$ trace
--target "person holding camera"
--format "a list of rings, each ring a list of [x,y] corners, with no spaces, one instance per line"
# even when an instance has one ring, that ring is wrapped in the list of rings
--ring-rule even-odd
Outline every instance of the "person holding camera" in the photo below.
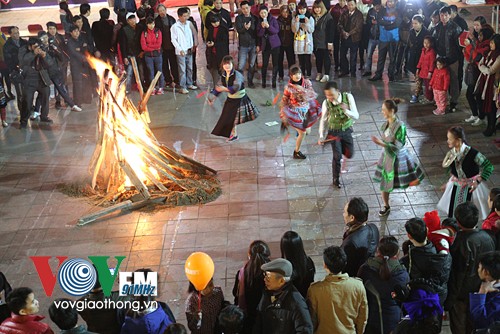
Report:
[[[19,50],[19,64],[23,72],[24,84],[24,90],[25,96],[23,109],[21,109],[20,128],[26,128],[27,124],[33,104],[34,96],[35,92],[38,92],[38,98],[40,99],[41,113],[40,122],[53,123],[53,122],[48,116],[49,110],[50,78],[47,72],[47,65],[45,61],[47,54],[40,46],[40,41],[34,37],[31,36],[26,47]]]
[[[276,88],[276,82],[278,71],[278,66],[279,54],[281,43],[279,36],[279,24],[276,18],[269,14],[269,11],[266,5],[261,5],[259,13],[260,17],[257,26],[257,35],[260,39],[261,45],[256,47],[262,51],[262,67],[261,71],[262,79],[262,87],[266,89],[266,74],[270,57],[272,56],[272,88]]]
[[[238,51],[238,71],[243,74],[246,65],[248,60],[248,68],[247,79],[249,88],[254,88],[253,80],[255,71],[256,51],[256,30],[257,20],[255,16],[251,14],[250,3],[245,0],[240,3],[241,14],[238,15],[235,20],[235,28],[238,35],[238,40],[239,44]]]
[[[308,79],[311,75],[311,55],[313,51],[313,34],[315,27],[315,23],[311,13],[308,12],[306,2],[302,0],[297,6],[297,15],[292,20],[292,32],[295,34],[294,39],[294,51],[298,56],[301,71],[303,74],[305,79]]]
[[[45,61],[47,65],[48,74],[56,90],[59,94],[71,108],[72,111],[83,111],[80,107],[76,105],[69,95],[69,94],[64,84],[63,75],[59,67],[58,61],[64,57],[61,52],[58,48],[54,43],[49,43],[49,39],[48,35],[45,31],[39,31],[38,36],[41,42],[40,46],[46,53]],[[37,99],[37,105],[39,100]]]

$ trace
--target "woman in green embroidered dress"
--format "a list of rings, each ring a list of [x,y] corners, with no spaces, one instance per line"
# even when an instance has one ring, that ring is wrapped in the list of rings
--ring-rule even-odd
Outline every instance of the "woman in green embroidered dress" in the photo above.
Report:
[[[384,148],[376,169],[374,180],[376,182],[380,182],[380,188],[382,197],[384,204],[384,208],[378,212],[380,216],[386,216],[390,213],[389,194],[395,189],[418,185],[420,181],[424,178],[424,174],[418,165],[415,159],[408,151],[405,146],[406,138],[406,126],[396,115],[400,99],[388,99],[383,102],[382,109],[382,113],[386,121],[381,128],[382,134],[381,139],[372,135],[372,141],[376,144]]]

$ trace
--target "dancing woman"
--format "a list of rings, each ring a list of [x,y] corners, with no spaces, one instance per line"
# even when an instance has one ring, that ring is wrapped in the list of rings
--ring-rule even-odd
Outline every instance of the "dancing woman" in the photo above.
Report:
[[[302,72],[299,66],[295,65],[289,69],[290,76],[290,80],[285,88],[281,104],[280,117],[282,121],[282,129],[291,126],[298,132],[295,148],[293,155],[293,159],[306,159],[306,156],[300,151],[300,147],[307,130],[321,117],[321,107],[316,99],[317,95],[314,91],[310,80],[302,77]]]
[[[488,202],[489,190],[482,181],[488,180],[492,173],[494,168],[488,159],[482,154],[467,144],[464,131],[462,127],[456,126],[448,129],[447,136],[447,142],[450,149],[443,162],[443,167],[447,168],[451,176],[447,183],[442,186],[444,193],[437,206],[438,210],[444,213],[447,213],[448,217],[453,217],[455,208],[460,204],[468,201],[472,201],[480,211],[480,219],[483,220],[487,217],[490,211],[487,204]]]
[[[386,216],[390,213],[389,194],[395,189],[401,188],[403,189],[413,185],[417,185],[424,177],[424,175],[414,158],[408,151],[405,146],[406,138],[406,126],[396,115],[400,101],[399,99],[388,99],[383,102],[382,109],[382,113],[386,121],[381,128],[382,134],[381,138],[373,136],[371,138],[374,143],[384,148],[376,169],[374,180],[376,182],[380,182],[380,188],[382,197],[384,204],[384,208],[378,212],[380,217]]]
[[[222,76],[219,83],[209,95],[208,100],[209,104],[212,104],[216,97],[222,92],[227,92],[228,96],[225,103],[220,117],[215,127],[211,133],[218,136],[228,137],[228,141],[234,141],[238,139],[237,130],[237,125],[253,120],[259,116],[259,110],[252,102],[246,93],[244,83],[244,76],[239,72],[234,70],[234,61],[232,57],[228,55],[222,59],[221,68],[222,66]]]

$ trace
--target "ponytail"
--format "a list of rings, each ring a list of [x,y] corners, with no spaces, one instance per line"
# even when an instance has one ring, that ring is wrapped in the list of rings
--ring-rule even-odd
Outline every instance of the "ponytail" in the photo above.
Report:
[[[388,256],[383,256],[383,262],[379,269],[379,275],[382,280],[387,281],[392,277],[390,269],[388,264],[389,258]]]
[[[389,267],[389,262],[390,258],[396,256],[399,250],[399,246],[398,242],[396,238],[392,236],[388,236],[380,239],[378,249],[378,253],[383,257],[383,262],[379,269],[379,277],[383,280],[388,281],[393,276]]]

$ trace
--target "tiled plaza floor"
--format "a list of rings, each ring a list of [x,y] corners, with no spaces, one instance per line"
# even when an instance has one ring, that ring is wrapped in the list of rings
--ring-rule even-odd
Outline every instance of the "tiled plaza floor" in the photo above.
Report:
[[[263,239],[270,244],[273,257],[280,257],[279,241],[282,234],[290,229],[297,231],[305,242],[306,250],[317,265],[317,281],[323,278],[321,253],[326,246],[340,244],[343,232],[342,210],[347,200],[354,196],[362,196],[371,208],[369,221],[378,224],[382,235],[391,234],[405,240],[404,221],[433,209],[441,194],[439,187],[447,180],[441,162],[448,149],[446,143],[446,129],[452,125],[464,125],[470,143],[492,161],[496,169],[488,183],[489,187],[500,185],[500,154],[490,138],[483,137],[481,128],[468,127],[462,122],[468,115],[463,91],[459,112],[440,117],[432,115],[432,106],[401,104],[399,117],[406,122],[408,129],[407,148],[417,156],[427,176],[422,184],[404,191],[396,191],[391,196],[392,211],[387,219],[380,219],[377,213],[381,205],[378,185],[372,182],[375,165],[382,150],[370,141],[370,135],[380,135],[379,128],[382,123],[381,104],[384,99],[396,96],[409,99],[411,83],[406,79],[400,82],[369,82],[359,77],[337,79],[343,90],[352,91],[361,117],[355,124],[355,156],[347,162],[348,172],[342,175],[343,189],[337,190],[331,186],[331,148],[317,146],[317,124],[305,139],[302,150],[308,157],[305,161],[292,160],[294,137],[284,144],[279,133],[279,126],[265,126],[266,122],[279,121],[277,106],[266,107],[265,103],[283,90],[283,83],[276,90],[259,88],[247,90],[250,97],[260,108],[261,114],[258,120],[238,127],[240,141],[230,143],[209,134],[220,115],[223,99],[219,99],[212,108],[196,97],[198,91],[182,96],[169,90],[164,96],[153,96],[149,104],[152,130],[162,143],[217,170],[223,193],[216,201],[204,205],[166,209],[158,212],[130,212],[81,227],[76,227],[77,218],[98,209],[84,199],[67,197],[58,190],[57,184],[78,182],[86,177],[88,162],[95,146],[96,132],[96,105],[84,105],[84,111],[79,113],[51,108],[50,116],[55,120],[54,125],[42,125],[34,121],[27,130],[19,130],[13,101],[8,106],[8,122],[13,124],[0,132],[0,269],[15,286],[30,286],[36,291],[44,315],[50,300],[45,295],[29,255],[84,257],[95,255],[126,255],[122,269],[149,267],[160,273],[160,299],[167,301],[182,322],[187,279],[184,274],[184,261],[192,251],[206,251],[215,261],[215,283],[223,288],[226,298],[230,301],[235,274],[247,258],[247,247],[253,239]],[[204,51],[199,51],[199,73],[201,90],[208,88],[205,82]],[[322,84],[314,83],[320,101],[324,100]],[[64,296],[57,286],[53,297]],[[52,19],[53,13],[44,15],[42,22]],[[10,13],[0,13],[2,22]],[[136,102],[139,94],[133,93],[131,98]]]

